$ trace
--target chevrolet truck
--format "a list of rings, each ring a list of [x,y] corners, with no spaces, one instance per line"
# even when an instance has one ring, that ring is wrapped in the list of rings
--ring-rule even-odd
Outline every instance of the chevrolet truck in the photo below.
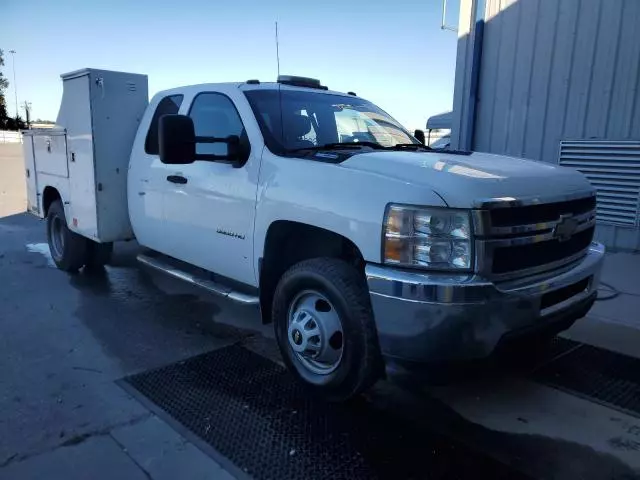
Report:
[[[186,86],[160,92],[148,100],[147,76],[85,68],[63,75],[63,96],[55,129],[23,132],[29,211],[45,220],[50,253],[58,268],[70,273],[107,264],[115,241],[135,239],[145,248],[139,263],[199,286],[232,301],[259,306],[263,323],[272,323],[283,360],[294,376],[316,393],[334,401],[348,399],[371,386],[392,366],[429,371],[435,365],[485,358],[512,338],[526,339],[540,331],[558,333],[586,314],[594,302],[604,255],[603,245],[594,242],[596,196],[593,188],[580,172],[545,163],[480,153],[429,150],[382,109],[355,94],[330,91],[317,80],[283,75],[274,83],[250,81]]]

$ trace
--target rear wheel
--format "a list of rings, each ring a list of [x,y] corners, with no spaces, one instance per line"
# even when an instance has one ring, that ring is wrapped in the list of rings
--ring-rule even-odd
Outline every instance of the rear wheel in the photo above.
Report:
[[[113,242],[100,243],[87,239],[87,243],[85,260],[85,264],[88,269],[99,269],[109,263],[111,259],[113,250]]]
[[[285,363],[298,379],[316,393],[335,401],[342,401],[354,396],[371,386],[379,379],[383,371],[376,331],[367,288],[363,278],[357,270],[342,260],[330,258],[317,258],[298,263],[289,269],[280,280],[276,289],[273,305],[273,315],[276,337]]]
[[[65,216],[64,209],[60,200],[56,200],[51,205],[47,214],[47,237],[51,255],[53,260],[59,269],[69,272],[76,272],[84,265],[87,242],[85,238],[73,232],[68,228]]]

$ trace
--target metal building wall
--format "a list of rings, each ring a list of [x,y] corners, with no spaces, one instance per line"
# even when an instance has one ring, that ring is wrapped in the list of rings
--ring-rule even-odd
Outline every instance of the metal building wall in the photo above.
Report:
[[[468,144],[474,150],[518,156],[557,163],[561,140],[595,139],[618,140],[640,140],[640,0],[485,0],[482,51],[474,122],[468,122],[469,83],[462,80],[469,77],[472,66],[470,50],[473,42],[473,6],[482,0],[461,0],[461,8],[452,136],[452,146],[464,146],[464,138],[471,139]],[[607,244],[630,249],[640,249],[640,233],[637,229],[620,244],[615,227],[601,227],[598,236],[607,238]]]

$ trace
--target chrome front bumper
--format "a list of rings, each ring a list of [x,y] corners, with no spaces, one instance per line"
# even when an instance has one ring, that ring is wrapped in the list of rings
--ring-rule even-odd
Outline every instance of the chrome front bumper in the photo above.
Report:
[[[584,258],[555,271],[508,282],[493,283],[477,275],[412,272],[370,264],[366,265],[366,275],[382,353],[385,357],[415,362],[435,362],[474,359],[488,356],[504,336],[569,321],[569,326],[572,321],[584,316],[592,304],[595,297],[604,258],[604,246],[593,242]],[[590,278],[585,289],[557,303],[542,308],[544,295],[573,285]]]

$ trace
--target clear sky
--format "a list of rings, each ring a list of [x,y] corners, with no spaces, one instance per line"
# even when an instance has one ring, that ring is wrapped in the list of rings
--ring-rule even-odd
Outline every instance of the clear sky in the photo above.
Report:
[[[274,21],[279,25],[281,73],[315,77],[335,91],[353,91],[383,108],[408,128],[423,128],[428,117],[451,109],[452,103],[457,35],[440,29],[442,0],[321,0],[314,2],[275,0],[154,0],[0,0],[0,46],[5,52],[4,75],[12,82],[6,94],[9,116],[15,113],[11,49],[16,50],[15,61],[19,102],[32,102],[32,118],[56,120],[62,90],[60,73],[91,67],[148,74],[151,94],[163,89],[189,84],[224,81],[241,81],[252,78],[273,82],[276,76]],[[457,24],[457,0],[450,0],[449,24]]]

